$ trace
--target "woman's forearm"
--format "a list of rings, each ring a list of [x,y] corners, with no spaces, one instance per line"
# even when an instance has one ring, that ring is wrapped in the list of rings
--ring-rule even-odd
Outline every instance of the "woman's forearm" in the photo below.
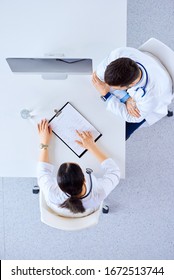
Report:
[[[49,125],[48,121],[45,118],[44,120],[40,120],[42,121],[38,124],[38,130],[40,138],[40,148],[41,148],[39,157],[39,161],[44,162],[45,162],[49,163],[49,153],[48,148],[50,141],[52,133],[52,130],[50,126]]]
[[[49,153],[48,148],[44,149],[45,148],[41,149],[39,157],[39,161],[44,162],[50,163],[49,158]]]
[[[104,160],[108,158],[108,157],[95,143],[94,146],[93,144],[91,148],[90,146],[89,153],[90,151],[92,155],[93,154],[99,161],[99,162],[103,162]]]

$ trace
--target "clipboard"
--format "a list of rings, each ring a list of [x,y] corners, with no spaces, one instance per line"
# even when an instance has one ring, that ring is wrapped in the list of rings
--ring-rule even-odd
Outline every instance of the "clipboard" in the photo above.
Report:
[[[73,152],[80,158],[88,150],[86,149],[85,149],[75,142],[75,140],[80,140],[76,132],[76,130],[81,131],[89,131],[92,133],[95,143],[102,135],[81,113],[69,102],[67,102],[61,109],[57,111],[55,115],[49,120],[49,123],[51,123],[52,130],[55,135]]]

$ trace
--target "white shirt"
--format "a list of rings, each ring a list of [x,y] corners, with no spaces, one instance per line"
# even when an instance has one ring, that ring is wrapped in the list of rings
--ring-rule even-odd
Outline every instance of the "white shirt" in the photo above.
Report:
[[[143,98],[139,91],[136,91],[137,88],[145,85],[145,74],[143,68],[139,66],[143,72],[143,79],[140,80],[139,83],[127,90],[129,94],[135,101],[138,109],[139,109],[141,117],[137,118],[132,116],[128,114],[125,104],[120,102],[118,98],[114,96],[107,101],[107,109],[111,111],[115,114],[121,116],[125,121],[130,122],[141,122],[144,118],[148,124],[148,125],[152,125],[163,117],[167,115],[168,106],[171,102],[172,98],[172,82],[170,77],[167,71],[161,63],[156,58],[149,54],[144,53],[136,49],[127,47],[128,48],[119,48],[111,52],[109,56],[103,60],[96,70],[97,76],[102,80],[104,80],[104,73],[108,64],[117,59],[121,57],[128,57],[135,61],[140,63],[144,66],[147,71],[148,75],[148,82],[146,88],[146,93]]]
[[[81,213],[73,214],[70,210],[65,208],[61,208],[60,206],[68,197],[59,187],[56,179],[54,175],[54,166],[51,164],[43,162],[38,163],[37,173],[38,185],[42,189],[47,205],[53,210],[59,214],[63,216],[74,217],[85,216],[95,211],[99,208],[101,203],[110,193],[117,185],[119,183],[120,175],[120,170],[117,164],[110,158],[108,158],[101,163],[101,167],[103,172],[103,176],[98,178],[91,173],[92,181],[92,190],[87,197],[81,199],[83,205],[85,209],[85,213]],[[90,188],[90,182],[89,175],[84,172],[86,183],[86,193],[88,193]]]

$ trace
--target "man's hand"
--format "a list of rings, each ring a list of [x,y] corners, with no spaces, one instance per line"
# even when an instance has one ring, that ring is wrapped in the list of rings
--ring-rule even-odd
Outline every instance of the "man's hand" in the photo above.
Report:
[[[97,76],[95,71],[92,76],[92,81],[94,86],[99,92],[102,96],[106,95],[110,90],[110,86],[108,85],[104,82],[102,82]]]
[[[139,117],[141,116],[140,113],[139,109],[136,107],[136,103],[133,98],[130,97],[126,102],[125,105],[126,103],[126,108],[129,114],[130,115],[134,117],[140,118]]]
[[[38,125],[38,131],[40,138],[40,143],[44,144],[45,145],[49,145],[50,140],[52,135],[52,130],[46,119],[42,120],[41,121]]]

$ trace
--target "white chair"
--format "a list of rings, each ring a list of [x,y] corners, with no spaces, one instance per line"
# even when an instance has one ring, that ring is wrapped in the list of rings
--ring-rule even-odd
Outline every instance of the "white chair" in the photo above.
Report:
[[[46,202],[42,191],[40,189],[40,207],[41,221],[51,227],[52,227],[63,230],[71,231],[75,231],[87,228],[95,225],[98,223],[100,214],[102,210],[102,202],[99,209],[90,215],[78,218],[74,217],[72,218],[60,216],[52,210],[52,209],[48,207]]]
[[[166,69],[170,76],[172,80],[173,92],[174,90],[174,51],[171,49],[166,45],[160,41],[154,38],[151,38],[142,45],[139,48],[140,51],[145,52],[150,55],[152,55],[158,59],[163,65]],[[168,116],[172,116],[173,114],[173,112],[168,111]]]

